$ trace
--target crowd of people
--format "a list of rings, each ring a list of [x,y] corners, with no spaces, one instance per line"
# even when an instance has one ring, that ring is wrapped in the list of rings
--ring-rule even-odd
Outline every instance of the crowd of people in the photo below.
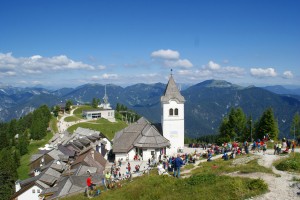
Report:
[[[214,155],[222,154],[222,159],[226,160],[233,159],[240,155],[245,154],[249,154],[250,150],[253,153],[258,153],[262,151],[263,154],[265,154],[267,147],[268,137],[264,137],[263,139],[258,139],[255,141],[249,143],[248,141],[240,142],[236,141],[230,142],[225,142],[221,145],[211,144],[190,144],[189,147],[194,148],[200,147],[204,150],[198,153],[196,149],[193,153],[185,153],[177,154],[177,156],[161,156],[159,161],[157,161],[153,158],[148,160],[148,169],[152,167],[157,167],[158,173],[160,175],[172,175],[175,177],[180,178],[181,167],[189,163],[194,163],[201,158],[206,158],[208,162],[212,161],[213,154]],[[122,161],[123,160],[119,159],[112,164],[111,169],[106,172],[105,177],[102,182],[106,189],[112,187],[111,185],[119,181],[132,178],[132,168],[130,162],[126,160],[126,172],[122,174],[121,171]],[[274,142],[274,154],[289,153],[289,151],[294,152],[296,145],[295,141],[286,140],[284,137],[281,142]],[[90,190],[93,190],[94,186],[95,186],[91,180],[91,176],[89,176],[87,180],[87,185]],[[135,173],[140,173],[140,165],[136,164],[134,167]],[[140,160],[140,156],[135,156],[134,158],[135,162]],[[215,164],[212,168],[216,168]]]

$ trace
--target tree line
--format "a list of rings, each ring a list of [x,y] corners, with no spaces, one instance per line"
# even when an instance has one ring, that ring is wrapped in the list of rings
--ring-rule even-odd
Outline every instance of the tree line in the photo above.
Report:
[[[253,120],[252,116],[248,116],[243,112],[242,108],[231,108],[229,114],[223,117],[222,121],[219,127],[219,133],[216,135],[207,135],[192,139],[193,138],[186,138],[185,141],[187,143],[216,143],[221,144],[225,142],[232,141],[251,141],[259,139],[264,139],[262,138],[267,137],[270,139],[275,140],[279,139],[279,133],[278,122],[275,118],[272,108],[267,108],[257,120]],[[299,141],[300,139],[300,116],[298,112],[294,115],[290,130],[290,135],[294,138]]]
[[[14,188],[15,182],[18,178],[17,169],[20,165],[20,157],[28,153],[28,147],[30,143],[30,140],[40,140],[44,138],[47,134],[47,128],[49,127],[49,123],[51,119],[51,114],[49,109],[45,104],[37,109],[23,117],[19,119],[14,119],[9,122],[5,123],[0,123],[0,141],[1,139],[0,148],[0,199],[10,199],[10,197],[14,192]]]
[[[139,115],[134,111],[128,109],[127,106],[123,105],[124,104],[117,103],[116,105],[116,109],[115,118],[121,120],[129,122],[136,122],[141,116]]]

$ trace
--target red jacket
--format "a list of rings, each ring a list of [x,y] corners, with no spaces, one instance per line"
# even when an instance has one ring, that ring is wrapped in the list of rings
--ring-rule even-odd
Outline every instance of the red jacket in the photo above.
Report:
[[[87,182],[87,186],[89,186],[90,187],[92,182],[91,179],[91,177],[88,177],[86,181]]]

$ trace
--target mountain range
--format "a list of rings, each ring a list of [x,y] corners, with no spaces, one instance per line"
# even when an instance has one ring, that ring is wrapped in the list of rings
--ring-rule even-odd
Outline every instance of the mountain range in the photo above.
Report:
[[[185,127],[186,135],[190,137],[198,137],[204,135],[217,133],[222,118],[229,112],[232,107],[241,107],[247,116],[251,115],[254,121],[258,119],[266,108],[272,107],[274,112],[275,117],[278,121],[281,137],[291,137],[290,132],[290,126],[293,117],[296,112],[300,112],[300,89],[287,89],[282,86],[271,86],[262,88],[253,86],[244,87],[221,80],[208,80],[185,88],[180,91],[186,100],[185,105]],[[90,103],[94,97],[102,99],[105,91],[105,85],[97,84],[87,84],[74,88],[63,88],[53,91],[38,87],[27,88],[11,87],[10,86],[0,87],[0,121],[8,121],[14,118],[18,118],[44,104],[52,106],[62,103],[64,104],[66,100],[72,100],[74,104],[81,104]],[[110,102],[113,107],[118,103],[123,104],[155,123],[160,122],[161,115],[160,110],[160,97],[164,92],[166,85],[162,83],[150,84],[145,84],[141,83],[125,87],[118,86],[112,84],[106,85],[107,94]]]

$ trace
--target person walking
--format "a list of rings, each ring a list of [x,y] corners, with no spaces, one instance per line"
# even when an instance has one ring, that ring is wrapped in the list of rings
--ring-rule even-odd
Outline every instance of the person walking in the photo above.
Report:
[[[92,180],[92,176],[88,170],[89,177],[88,175],[88,178],[86,179],[87,189],[87,196],[90,197],[89,195],[90,191],[93,191],[94,190],[94,186],[95,186],[97,185],[93,183]]]
[[[178,154],[176,159],[174,161],[174,166],[175,168],[174,173],[174,177],[180,178],[180,169],[183,164],[183,163],[182,159],[181,159],[179,154]]]

